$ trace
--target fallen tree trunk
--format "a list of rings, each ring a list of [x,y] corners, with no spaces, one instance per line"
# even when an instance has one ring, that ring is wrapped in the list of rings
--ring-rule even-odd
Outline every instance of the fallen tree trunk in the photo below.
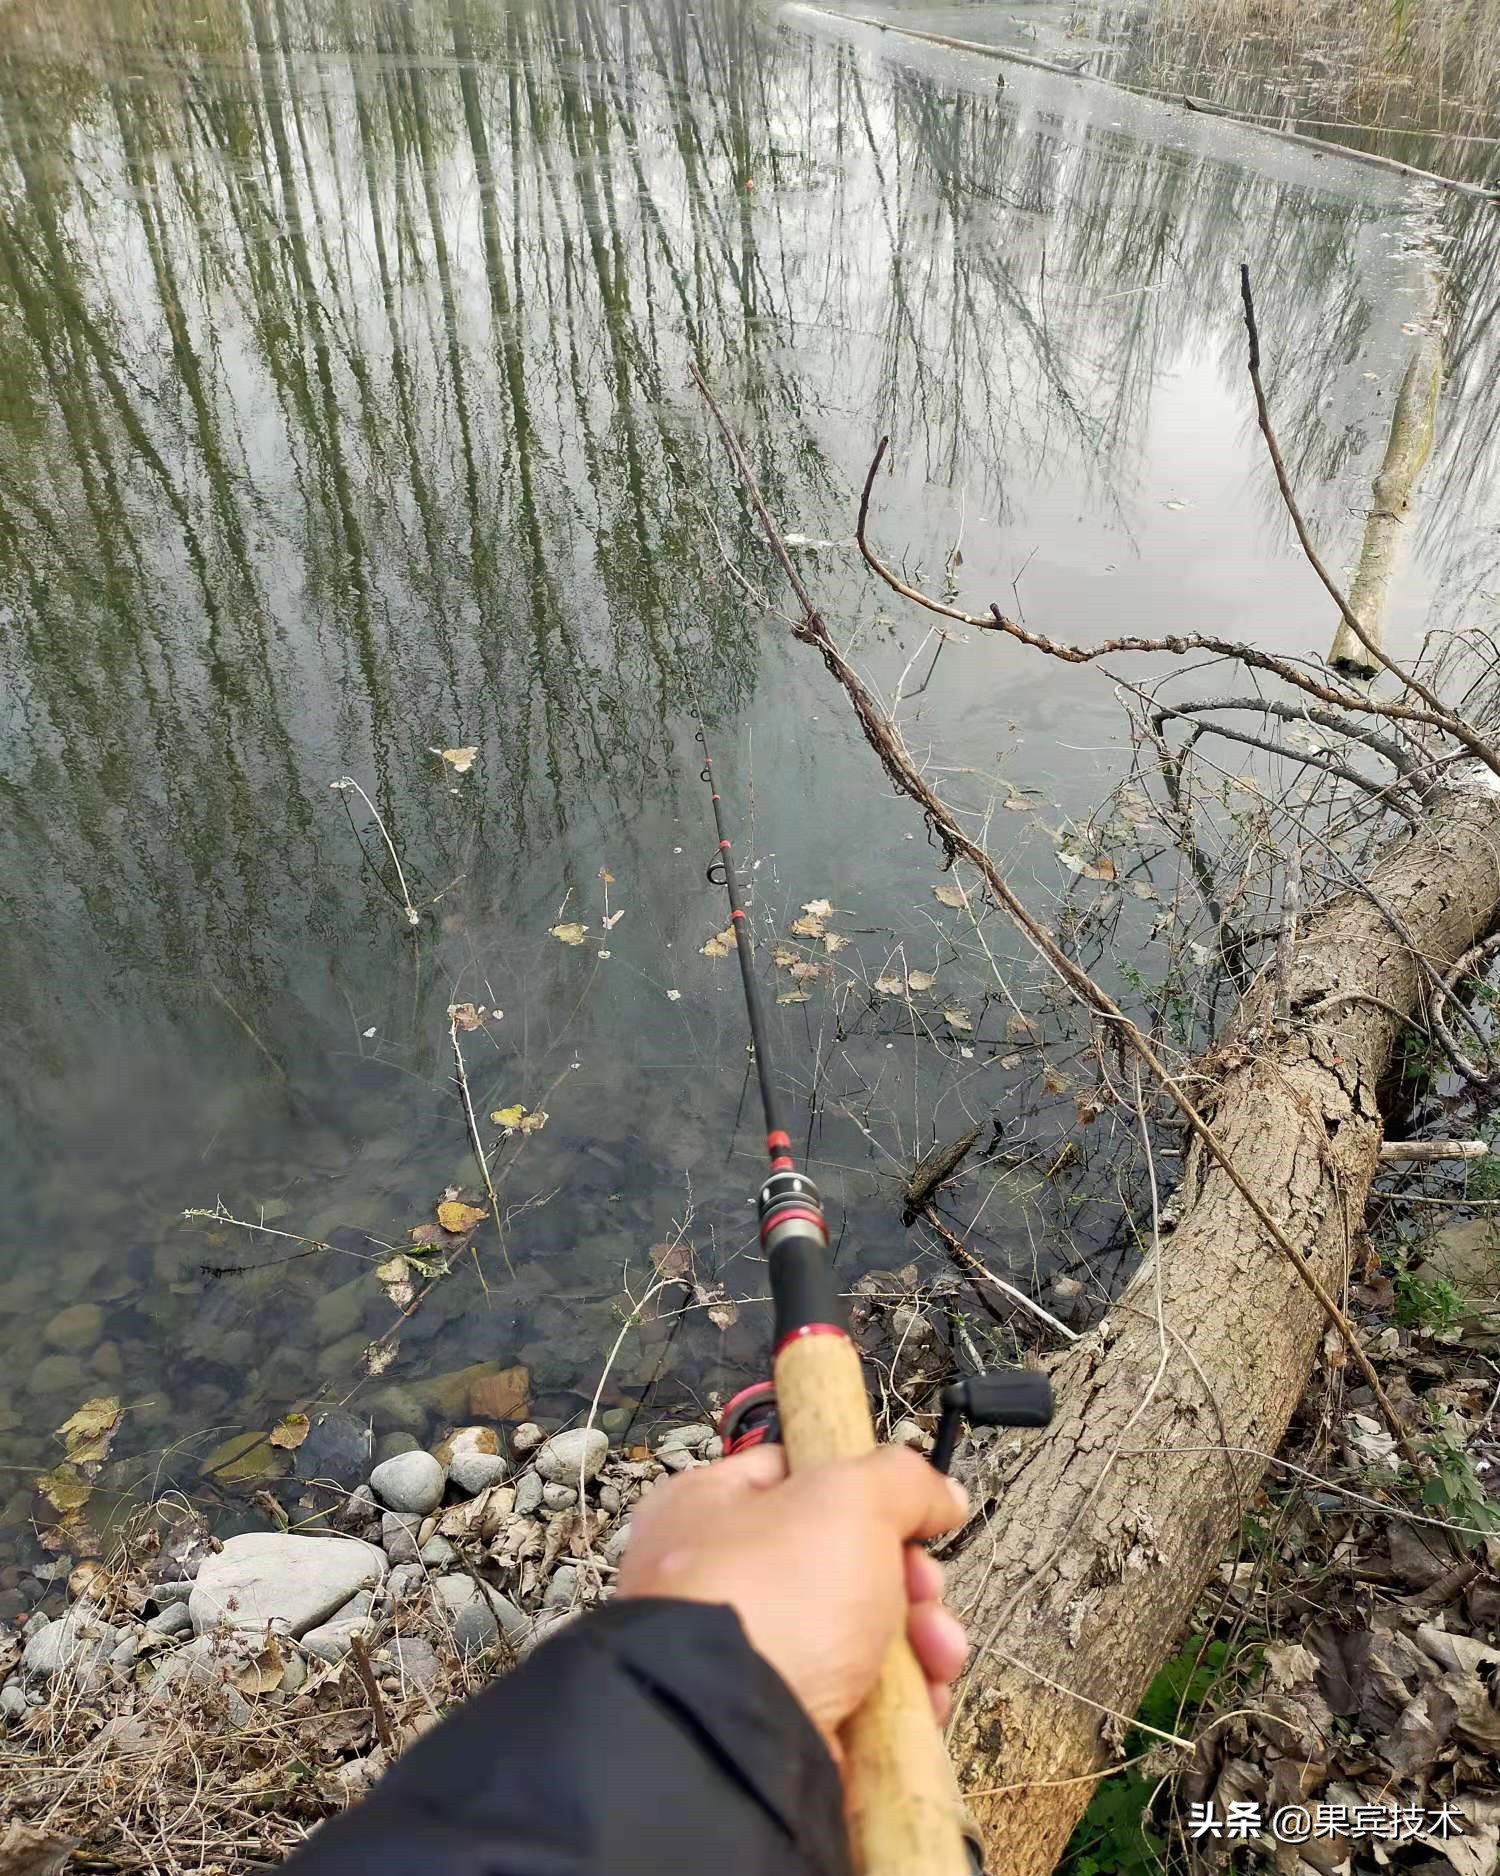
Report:
[[[1052,1869],[1125,1727],[1153,1675],[1176,1641],[1209,1575],[1229,1547],[1307,1382],[1326,1323],[1322,1310],[1220,1166],[1196,1146],[1186,1160],[1175,1225],[1100,1328],[1069,1349],[1051,1369],[1058,1409],[1048,1431],[1008,1441],[974,1486],[981,1511],[950,1566],[949,1599],[967,1622],[976,1649],[951,1726],[951,1742],[968,1799],[987,1839],[993,1876],[1039,1876]],[[1290,965],[1290,1027],[1274,1025],[1275,985],[1263,979],[1200,1068],[1211,1079],[1210,1122],[1257,1198],[1337,1294],[1345,1280],[1382,1140],[1377,1094],[1405,1014],[1416,1014],[1429,981],[1411,946],[1440,974],[1500,918],[1500,795],[1480,787],[1448,794],[1419,830],[1388,848],[1370,883],[1373,892],[1343,895],[1308,920]]]

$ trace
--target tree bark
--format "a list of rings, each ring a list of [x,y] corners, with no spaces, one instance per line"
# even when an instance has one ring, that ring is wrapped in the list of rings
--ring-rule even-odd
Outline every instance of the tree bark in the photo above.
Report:
[[[1175,1225],[1101,1325],[1051,1367],[1058,1411],[1045,1433],[1007,1437],[974,1483],[977,1514],[949,1571],[949,1600],[967,1621],[975,1652],[951,1727],[951,1743],[967,1797],[988,1841],[990,1876],[1041,1876],[1052,1869],[1154,1673],[1175,1643],[1209,1575],[1228,1549],[1307,1382],[1326,1323],[1318,1305],[1213,1159],[1195,1149],[1186,1159]],[[1342,1288],[1378,1159],[1382,1127],[1377,1095],[1402,1024],[1393,1011],[1416,1013],[1428,980],[1390,919],[1367,893],[1347,894],[1308,919],[1291,963],[1290,1026],[1274,1025],[1275,984],[1263,978],[1199,1069],[1212,1079],[1210,1122],[1267,1211],[1300,1246],[1335,1294]],[[1370,886],[1430,965],[1441,974],[1500,918],[1500,795],[1481,787],[1447,794],[1430,820],[1385,851]]]

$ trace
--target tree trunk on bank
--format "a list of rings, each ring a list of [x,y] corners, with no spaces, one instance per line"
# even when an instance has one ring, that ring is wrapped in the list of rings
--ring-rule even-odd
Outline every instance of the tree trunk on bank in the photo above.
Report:
[[[967,1620],[975,1650],[950,1740],[967,1798],[988,1842],[990,1876],[1040,1876],[1053,1869],[1123,1729],[1100,1709],[1128,1717],[1177,1639],[1209,1575],[1230,1547],[1263,1473],[1306,1386],[1326,1322],[1317,1304],[1214,1161],[1195,1150],[1185,1164],[1175,1226],[1100,1327],[1066,1352],[1052,1369],[1057,1415],[1046,1433],[1009,1436],[976,1485],[977,1520],[949,1568],[950,1602]],[[1272,1028],[1275,986],[1262,980],[1200,1068],[1216,1084],[1203,1109],[1245,1178],[1335,1295],[1341,1293],[1382,1140],[1377,1093],[1402,1024],[1359,991],[1416,1015],[1425,985],[1410,952],[1369,895],[1349,893],[1309,919],[1291,961],[1289,1029]],[[1500,795],[1481,788],[1452,793],[1420,830],[1386,850],[1370,885],[1441,974],[1500,917]]]

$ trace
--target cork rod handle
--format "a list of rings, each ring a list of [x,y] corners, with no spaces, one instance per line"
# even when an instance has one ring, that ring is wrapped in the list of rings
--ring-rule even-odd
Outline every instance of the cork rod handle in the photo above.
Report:
[[[876,1688],[844,1729],[846,1809],[852,1857],[859,1876],[971,1876],[961,1828],[961,1808],[951,1764],[933,1716],[924,1676],[903,1634],[891,1645]],[[839,1334],[812,1334],[785,1342],[775,1362],[775,1385],[783,1440],[792,1470],[859,1456],[876,1446],[860,1359],[850,1340]]]

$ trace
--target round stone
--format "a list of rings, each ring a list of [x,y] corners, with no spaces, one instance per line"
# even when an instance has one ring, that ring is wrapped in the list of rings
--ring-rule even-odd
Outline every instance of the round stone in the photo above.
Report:
[[[441,1503],[445,1482],[444,1468],[432,1455],[421,1451],[398,1454],[378,1465],[371,1475],[370,1483],[378,1498],[393,1511],[424,1515],[434,1510]]]

